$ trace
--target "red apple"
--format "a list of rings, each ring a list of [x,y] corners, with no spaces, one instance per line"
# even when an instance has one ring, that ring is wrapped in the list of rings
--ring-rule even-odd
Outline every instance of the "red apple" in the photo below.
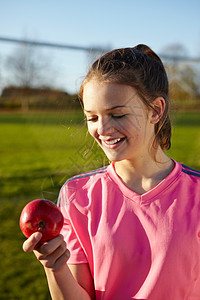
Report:
[[[30,202],[24,207],[21,213],[19,222],[21,230],[27,238],[33,234],[33,233],[38,231],[42,233],[42,237],[41,242],[47,241],[57,236],[60,232],[62,228],[64,221],[63,215],[58,207],[52,202],[48,200],[42,199],[38,199]]]

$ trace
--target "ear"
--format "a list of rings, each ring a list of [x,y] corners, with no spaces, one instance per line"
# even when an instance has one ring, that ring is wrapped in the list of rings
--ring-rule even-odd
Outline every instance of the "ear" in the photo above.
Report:
[[[163,97],[159,97],[155,98],[155,99],[152,104],[153,109],[151,109],[150,122],[151,124],[155,124],[159,122],[160,118],[161,119],[165,109],[165,101]]]

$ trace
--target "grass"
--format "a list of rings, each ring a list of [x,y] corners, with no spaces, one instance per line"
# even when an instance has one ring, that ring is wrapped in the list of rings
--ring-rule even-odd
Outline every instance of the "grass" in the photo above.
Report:
[[[172,146],[168,154],[168,155],[176,160],[185,164],[195,169],[200,170],[200,155],[199,151],[200,147],[200,112],[180,112],[173,116],[172,119],[173,126],[172,133]]]
[[[82,115],[80,112],[76,112],[64,113],[40,113],[18,114],[0,114],[0,137],[1,141],[0,152],[1,161],[0,168],[0,197],[1,201],[0,208],[0,218],[1,222],[0,233],[1,245],[0,250],[2,259],[1,260],[0,291],[1,299],[33,299],[43,300],[50,299],[46,282],[43,270],[39,263],[33,258],[33,254],[24,254],[21,248],[24,238],[20,231],[18,223],[21,210],[26,203],[36,198],[46,198],[56,202],[61,185],[65,182],[67,178],[75,174],[100,166],[103,160],[103,156],[96,147],[93,152],[88,152],[87,148],[91,148],[92,144],[92,140],[87,134]]]
[[[1,201],[0,206],[0,218],[1,222],[0,233],[1,244],[0,248],[1,260],[0,287],[0,299],[13,299],[46,300],[50,299],[46,281],[43,269],[34,257],[33,253],[27,254],[23,253],[21,246],[25,238],[20,231],[18,223],[21,210],[26,203],[36,198],[47,198],[56,202],[61,185],[70,177],[75,174],[100,167],[104,164],[104,157],[101,151],[95,146],[91,152],[93,143],[92,139],[87,135],[87,131],[82,120],[83,116],[81,112],[66,112],[34,112],[26,114],[20,113],[8,113],[0,114],[0,155],[1,159],[0,168],[0,197]],[[196,112],[182,112],[173,116],[174,124],[172,144],[172,148],[169,152],[169,156],[194,168],[200,170],[200,156],[199,152],[200,144],[200,113]]]
[[[13,198],[21,196],[27,197],[42,197],[47,196],[51,198],[50,200],[56,200],[57,196],[57,186],[62,184],[69,176],[85,171],[91,167],[97,167],[102,159],[102,155],[96,153],[97,149],[87,155],[87,148],[92,148],[92,140],[87,134],[86,129],[82,120],[83,116],[79,113],[72,113],[60,116],[52,113],[42,114],[35,113],[25,115],[21,114],[11,115],[1,115],[0,136],[2,139],[0,154],[3,159],[0,167],[2,176],[0,177],[2,189],[0,191],[1,198]]]

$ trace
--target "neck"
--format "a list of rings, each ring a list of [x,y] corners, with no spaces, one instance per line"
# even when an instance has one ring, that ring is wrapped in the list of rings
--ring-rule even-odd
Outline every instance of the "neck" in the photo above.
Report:
[[[142,194],[150,190],[158,184],[165,178],[166,178],[173,169],[174,165],[173,161],[165,155],[163,151],[159,148],[156,156],[156,160],[151,157],[141,157],[134,161],[125,160],[116,162],[114,164],[116,172],[121,179],[127,187],[139,194]]]

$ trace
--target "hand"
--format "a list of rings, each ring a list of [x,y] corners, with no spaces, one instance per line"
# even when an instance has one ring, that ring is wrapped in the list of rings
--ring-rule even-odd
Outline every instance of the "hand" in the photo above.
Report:
[[[33,251],[36,257],[41,263],[45,268],[49,268],[50,269],[54,272],[59,271],[66,263],[70,256],[70,253],[66,246],[66,244],[64,240],[62,235],[59,235],[51,240],[40,245],[40,241],[43,235],[39,232],[37,232],[33,234],[24,242],[23,247],[24,252],[29,252]]]

